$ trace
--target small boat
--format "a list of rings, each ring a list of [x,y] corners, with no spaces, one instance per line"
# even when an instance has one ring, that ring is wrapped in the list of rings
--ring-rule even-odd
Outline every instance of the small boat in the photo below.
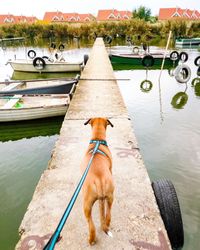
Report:
[[[79,72],[82,70],[83,66],[83,62],[74,62],[74,63],[63,61],[50,61],[41,57],[36,57],[34,60],[30,59],[22,59],[10,60],[6,63],[10,64],[14,71],[27,72],[44,73],[42,72],[49,73],[70,72]]]
[[[127,67],[124,65],[128,65],[130,68],[135,69],[140,69],[146,67],[146,62],[149,66],[149,68],[158,69],[161,65],[164,57],[164,53],[158,53],[160,52],[156,53],[148,53],[136,54],[132,53],[110,54],[109,57],[113,66],[114,69],[120,68],[121,65],[123,67],[121,68]],[[170,55],[166,55],[165,60],[164,68],[168,68],[174,66],[174,62],[170,59]]]
[[[70,95],[64,94],[66,95],[53,95],[31,96],[15,95],[11,97],[0,97],[0,122],[9,122],[18,121],[31,120],[50,117],[63,116],[66,114],[69,105],[70,99]]]
[[[175,46],[179,47],[180,46],[199,46],[200,44],[200,38],[178,38],[177,40],[176,38],[175,45]]]
[[[0,96],[7,96],[19,94],[22,95],[31,95],[52,94],[70,94],[73,88],[74,91],[75,86],[78,82],[79,78],[79,74],[77,77],[71,80],[64,79],[60,80],[25,80],[13,82],[9,83],[10,82],[5,82],[1,83],[1,85],[5,84],[5,88],[0,89]]]

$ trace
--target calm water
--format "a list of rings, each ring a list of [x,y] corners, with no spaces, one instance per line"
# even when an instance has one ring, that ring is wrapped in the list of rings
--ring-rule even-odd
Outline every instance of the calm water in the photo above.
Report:
[[[129,78],[130,81],[119,81],[119,86],[130,114],[143,158],[149,174],[152,180],[163,178],[168,178],[174,183],[180,202],[183,217],[185,233],[185,243],[184,250],[200,250],[200,240],[200,169],[199,165],[200,157],[200,145],[199,141],[200,129],[200,111],[199,107],[200,103],[200,98],[195,94],[194,89],[191,85],[191,79],[187,84],[181,84],[176,82],[175,78],[170,76],[167,70],[163,71],[160,83],[158,81],[160,70],[155,70],[146,72],[145,70],[124,70],[115,72],[117,78]],[[0,202],[4,206],[0,205],[0,249],[5,250],[12,250],[17,240],[17,230],[41,174],[46,167],[53,147],[58,136],[60,123],[55,121],[50,122],[48,127],[52,127],[52,131],[46,134],[40,131],[46,131],[45,125],[41,128],[25,138],[20,135],[26,130],[20,130],[20,126],[18,126],[18,135],[12,136],[14,133],[10,127],[0,126]],[[13,74],[11,67],[9,65],[5,66],[5,62],[15,54],[19,58],[23,58],[28,50],[23,48],[11,48],[4,51],[0,49],[0,81],[12,78],[32,78],[32,76]],[[179,92],[185,92],[188,96],[188,102],[180,109],[176,109],[171,105],[172,98]],[[66,56],[75,60],[83,57],[88,51],[88,49],[77,49],[66,52]],[[196,68],[192,62],[197,55],[197,51],[189,51],[189,60],[187,63],[192,69],[192,79],[196,77]],[[140,88],[140,83],[146,79],[151,80],[153,84],[151,91],[147,92],[142,92]],[[36,49],[38,55],[46,55],[47,49]],[[29,124],[32,131],[37,126]]]

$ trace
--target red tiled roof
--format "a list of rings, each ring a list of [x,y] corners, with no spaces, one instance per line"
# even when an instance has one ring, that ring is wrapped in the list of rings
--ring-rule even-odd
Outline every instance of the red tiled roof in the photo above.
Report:
[[[161,20],[166,20],[176,18],[182,18],[191,19],[191,20],[195,19],[200,18],[200,15],[198,11],[196,10],[185,9],[177,8],[160,8],[159,13],[159,15],[158,19]],[[196,18],[195,18],[195,14],[198,17]]]
[[[97,21],[116,20],[121,20],[130,19],[132,15],[132,12],[128,11],[119,11],[115,9],[111,9],[109,10],[99,10],[98,13],[97,17]]]
[[[91,21],[95,19],[91,14],[87,14],[71,13],[64,13],[60,12],[56,11],[58,12],[46,12],[43,19],[44,21],[53,22],[51,21],[60,22],[64,22],[62,21],[69,22],[80,22]]]
[[[24,23],[22,22],[30,23],[34,23],[37,19],[36,17],[32,17],[22,16],[23,15],[19,16],[16,16],[9,14],[5,15],[0,15],[0,24],[11,23]]]

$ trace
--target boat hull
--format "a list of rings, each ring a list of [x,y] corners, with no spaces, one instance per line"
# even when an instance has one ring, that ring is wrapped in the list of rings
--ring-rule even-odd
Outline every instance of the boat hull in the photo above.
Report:
[[[109,56],[114,69],[144,69],[144,67],[142,64],[142,60],[144,56],[140,55],[124,54],[118,54],[120,55],[114,54],[112,54]],[[161,67],[163,59],[163,55],[152,55],[154,59],[154,65],[151,67],[150,68],[154,69],[158,69]],[[165,58],[164,68],[168,68],[173,67],[175,63],[168,57]]]
[[[14,71],[27,72],[31,72],[40,73],[44,72],[45,73],[50,73],[69,72],[80,72],[82,68],[82,63],[75,63],[61,62],[49,63],[51,62],[46,62],[44,68],[42,69],[38,69],[35,67],[34,66],[32,60],[16,60],[14,61],[9,61],[9,62]]]
[[[176,42],[176,46],[196,46],[200,45],[200,38],[195,38],[197,39],[177,39]]]

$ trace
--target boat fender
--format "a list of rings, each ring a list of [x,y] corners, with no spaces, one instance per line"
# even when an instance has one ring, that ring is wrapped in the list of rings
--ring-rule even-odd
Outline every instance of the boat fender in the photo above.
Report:
[[[180,109],[184,107],[188,100],[188,95],[184,92],[179,92],[172,98],[171,105],[176,109]]]
[[[194,87],[194,91],[196,96],[200,97],[200,80],[198,83],[197,81]]]
[[[176,61],[179,60],[179,53],[176,51],[172,51],[170,54],[170,58],[172,61]]]
[[[36,52],[33,50],[29,50],[27,54],[29,58],[34,59],[36,56]]]
[[[60,44],[58,48],[60,52],[61,50],[61,52],[64,51],[65,46],[63,45],[65,44]]]
[[[149,92],[152,88],[153,85],[151,81],[149,80],[145,80],[141,82],[140,87],[143,92]]]
[[[168,72],[169,76],[173,77],[174,75],[174,68],[170,68],[169,70],[168,68]]]
[[[194,87],[196,87],[194,86],[198,83],[200,83],[200,78],[197,77],[193,79],[191,83],[191,86]]]
[[[172,249],[178,249],[183,247],[184,243],[184,232],[182,218],[180,207],[176,191],[171,181],[164,179],[163,179],[152,182],[152,186],[158,207],[163,221],[170,241]]]
[[[134,46],[132,50],[134,54],[139,54],[139,47],[135,46],[135,48]]]
[[[55,43],[51,43],[50,48],[55,49],[56,48],[56,44]]]
[[[86,53],[84,56],[84,66],[85,66],[89,58],[89,57]]]
[[[188,54],[185,52],[181,52],[179,56],[179,57],[181,61],[182,62],[186,62],[188,59]]]
[[[148,48],[147,44],[142,44],[143,50],[146,51],[147,51],[147,47]]]
[[[196,66],[200,66],[200,56],[198,56],[194,61],[194,63]]]
[[[191,77],[191,71],[190,67],[185,64],[184,64],[177,66],[174,73],[175,77],[176,80],[180,83],[185,83],[189,81]]]
[[[113,39],[112,40],[112,36],[108,36],[110,35],[106,36],[105,41],[107,44],[111,44]]]
[[[33,61],[33,65],[36,69],[40,70],[44,69],[46,64],[44,59],[40,57],[36,57]]]
[[[149,55],[147,55],[143,57],[142,60],[142,65],[145,67],[152,67],[154,64],[154,60],[153,56]]]

